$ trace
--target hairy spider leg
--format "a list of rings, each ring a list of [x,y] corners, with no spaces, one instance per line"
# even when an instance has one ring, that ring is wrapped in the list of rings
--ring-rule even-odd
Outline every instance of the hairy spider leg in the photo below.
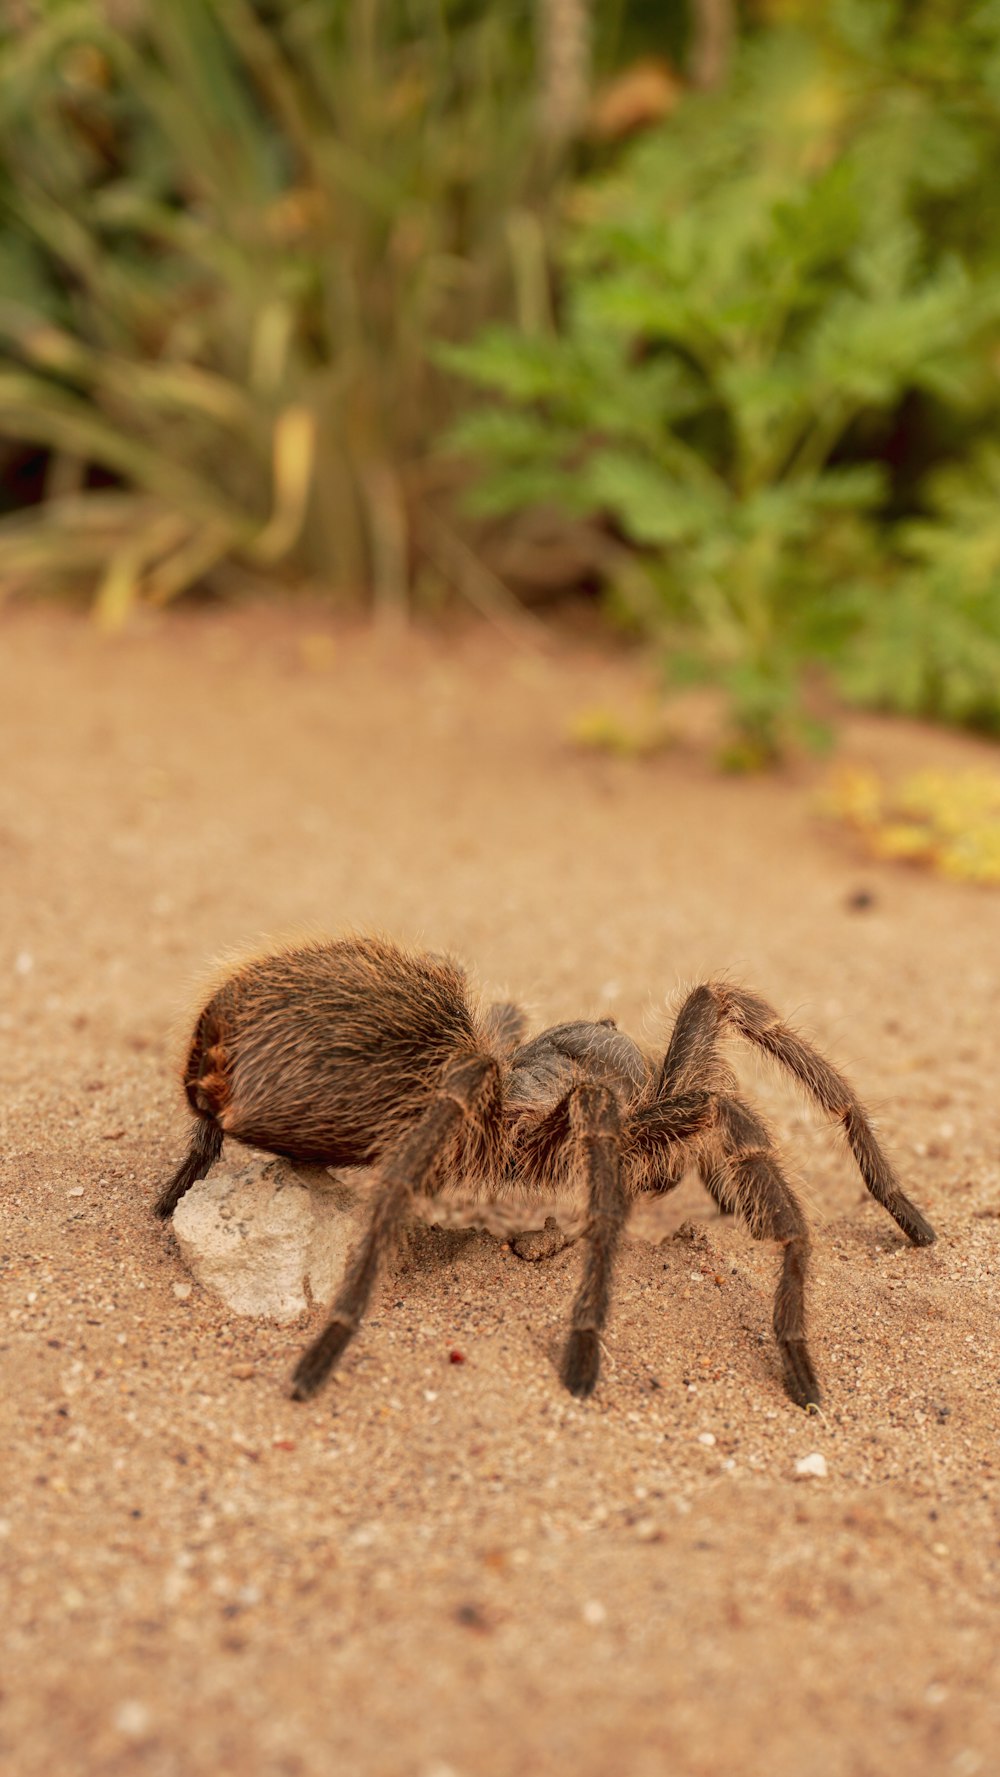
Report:
[[[736,1092],[737,1078],[717,1050],[718,1022],[704,1016],[704,1007],[689,994],[676,1021],[671,1040],[653,1088],[652,1108],[641,1112],[633,1121],[648,1120],[651,1135],[656,1128],[655,1115],[664,1106],[685,1104],[693,1093],[700,1092],[707,1104],[709,1093]],[[688,1166],[693,1163],[710,1195],[725,1215],[735,1211],[727,1169],[717,1154],[711,1137],[718,1131],[705,1131],[693,1154],[685,1145],[676,1145],[657,1158],[656,1171],[648,1189],[664,1192],[676,1187]]]
[[[626,1133],[626,1151],[646,1162],[653,1191],[677,1182],[688,1159],[687,1146],[694,1137],[699,1167],[714,1179],[725,1206],[741,1212],[754,1239],[775,1239],[785,1249],[774,1309],[774,1329],[782,1357],[788,1393],[801,1406],[818,1403],[821,1394],[805,1340],[804,1292],[810,1239],[803,1212],[779,1164],[776,1148],[762,1119],[734,1094],[688,1093],[641,1106],[631,1115]],[[699,1104],[702,1108],[701,1121],[696,1123],[690,1113]],[[710,1111],[711,1127],[705,1130]]]
[[[661,1072],[661,1089],[674,1093],[680,1085],[702,1084],[698,1068],[714,1064],[714,1043],[723,1028],[728,1026],[784,1066],[826,1112],[839,1120],[869,1193],[883,1206],[915,1245],[929,1245],[936,1237],[933,1227],[901,1190],[892,1167],[878,1143],[866,1112],[847,1080],[808,1043],[783,1023],[771,1005],[756,996],[721,981],[699,986],[690,993],[681,1008]]]
[[[325,1381],[357,1331],[381,1265],[394,1248],[415,1194],[433,1195],[440,1186],[444,1159],[465,1126],[475,1137],[486,1138],[498,1128],[500,1115],[499,1072],[496,1060],[488,1055],[457,1056],[446,1066],[439,1087],[421,1115],[380,1158],[375,1176],[375,1199],[366,1231],[350,1260],[327,1326],[305,1351],[293,1372],[291,1394],[297,1400],[309,1399]]]
[[[568,1128],[565,1138],[572,1168],[585,1177],[588,1191],[588,1222],[583,1236],[584,1256],[583,1274],[574,1305],[562,1372],[564,1383],[572,1393],[583,1398],[591,1393],[598,1379],[600,1359],[599,1335],[607,1317],[613,1264],[630,1205],[622,1167],[623,1156],[642,1159],[687,1141],[705,1125],[712,1107],[708,1093],[696,1093],[639,1107],[623,1124],[617,1097],[609,1087],[589,1082],[578,1082],[567,1096]]]
[[[773,1239],[783,1247],[782,1267],[774,1300],[773,1327],[782,1358],[787,1392],[798,1405],[805,1407],[819,1402],[821,1394],[805,1337],[805,1288],[810,1244],[808,1226],[801,1206],[781,1168],[775,1144],[762,1118],[739,1097],[720,1096],[716,1101],[720,1170],[725,1174],[727,1192],[755,1240]]]
[[[588,1219],[583,1238],[584,1254],[583,1273],[572,1311],[571,1327],[564,1354],[562,1377],[568,1391],[581,1398],[592,1394],[600,1369],[600,1334],[607,1316],[613,1265],[629,1208],[623,1184],[621,1164],[621,1116],[615,1093],[606,1086],[580,1081],[567,1093],[569,1163],[587,1181]]]
[[[690,1161],[692,1140],[698,1137],[696,1152],[699,1164],[704,1143],[711,1137],[715,1095],[706,1089],[644,1099],[630,1111],[625,1132],[625,1150],[629,1158],[643,1167],[647,1175],[637,1184],[640,1191],[665,1191],[677,1184]]]
[[[189,1049],[185,1073],[185,1088],[191,1107],[198,1119],[193,1129],[190,1150],[154,1203],[154,1215],[165,1220],[171,1215],[177,1204],[195,1182],[206,1175],[221,1153],[224,1133],[216,1115],[228,1092],[217,1018],[211,1008],[205,1008],[198,1018]]]
[[[212,1117],[200,1116],[194,1127],[189,1152],[167,1184],[154,1204],[154,1214],[161,1219],[167,1219],[173,1212],[180,1200],[197,1180],[204,1178],[221,1153],[223,1142],[223,1129]]]

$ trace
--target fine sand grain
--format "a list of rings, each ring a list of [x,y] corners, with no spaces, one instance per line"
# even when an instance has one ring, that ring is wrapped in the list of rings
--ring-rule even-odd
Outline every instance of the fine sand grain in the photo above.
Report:
[[[391,645],[309,614],[180,615],[114,643],[58,612],[7,615],[0,667],[0,1350],[4,1372],[0,1512],[0,1767],[8,1776],[517,1777],[687,1777],[978,1777],[1000,1770],[997,1300],[1000,1217],[1000,897],[863,860],[812,812],[818,767],[759,781],[721,780],[691,747],[639,765],[574,752],[564,734],[580,707],[628,700],[633,669],[578,640],[523,657],[489,632]],[[235,1318],[190,1278],[149,1205],[188,1137],[175,1060],[207,960],[270,933],[372,926],[465,957],[485,986],[524,996],[538,1021],[607,1014],[660,1044],[679,988],[723,969],[763,991],[851,1073],[939,1242],[916,1252],[866,1196],[837,1136],[771,1071],[741,1061],[744,1082],[771,1116],[816,1228],[811,1341],[826,1393],[823,1417],[806,1417],[785,1398],[769,1325],[776,1253],[719,1217],[696,1183],[634,1217],[622,1255],[599,1392],[583,1406],[562,1392],[555,1366],[580,1260],[576,1247],[533,1265],[484,1232],[420,1229],[401,1253],[332,1386],[305,1407],[286,1398],[287,1373],[314,1320],[284,1328]],[[889,770],[996,758],[976,742],[873,721],[848,725],[844,752]]]

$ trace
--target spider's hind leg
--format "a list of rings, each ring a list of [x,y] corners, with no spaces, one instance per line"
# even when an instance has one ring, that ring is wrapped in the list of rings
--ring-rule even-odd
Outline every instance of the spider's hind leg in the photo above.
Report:
[[[205,1176],[220,1155],[223,1143],[222,1127],[211,1117],[199,1117],[193,1132],[191,1146],[187,1155],[158,1197],[154,1205],[154,1214],[163,1221],[171,1216],[178,1203],[194,1183]]]
[[[197,1117],[188,1153],[155,1201],[154,1215],[167,1220],[193,1183],[206,1175],[221,1153],[224,1136],[219,1116],[228,1099],[229,1089],[219,1018],[215,1005],[208,1005],[198,1018],[189,1048],[185,1072],[185,1088],[189,1102]]]

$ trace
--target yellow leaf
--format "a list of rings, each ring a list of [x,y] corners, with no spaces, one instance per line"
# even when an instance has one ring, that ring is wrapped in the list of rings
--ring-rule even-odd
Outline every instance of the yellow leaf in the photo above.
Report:
[[[253,546],[252,554],[259,561],[272,564],[288,553],[298,539],[305,516],[315,460],[316,426],[313,414],[302,405],[293,405],[283,410],[275,426],[273,442],[274,507],[271,518]]]

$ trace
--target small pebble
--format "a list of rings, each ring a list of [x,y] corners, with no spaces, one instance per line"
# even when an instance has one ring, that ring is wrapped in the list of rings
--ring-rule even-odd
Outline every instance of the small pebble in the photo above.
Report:
[[[130,1738],[139,1738],[148,1731],[151,1721],[151,1715],[147,1706],[138,1700],[130,1699],[119,1704],[114,1713],[113,1724],[117,1731]]]
[[[951,1768],[957,1777],[974,1777],[982,1769],[983,1761],[982,1755],[974,1749],[967,1747],[958,1752],[952,1762]]]
[[[815,1452],[795,1461],[795,1473],[798,1478],[826,1478],[828,1474],[828,1469],[825,1457],[821,1453]]]
[[[69,1189],[67,1196],[71,1198],[76,1198],[84,1196],[84,1187],[80,1186],[76,1186]]]
[[[192,1285],[188,1283],[175,1282],[172,1286],[173,1294],[178,1301],[186,1301],[191,1297],[192,1291]]]
[[[254,1365],[249,1363],[241,1363],[231,1367],[230,1373],[233,1378],[243,1381],[252,1379],[255,1373]]]
[[[709,1432],[704,1432],[698,1435],[698,1443],[707,1447],[713,1447],[716,1443],[716,1439],[715,1435]]]
[[[848,894],[845,899],[845,905],[849,911],[854,912],[868,911],[877,904],[877,898],[874,892],[868,888],[863,886],[855,889]]]

